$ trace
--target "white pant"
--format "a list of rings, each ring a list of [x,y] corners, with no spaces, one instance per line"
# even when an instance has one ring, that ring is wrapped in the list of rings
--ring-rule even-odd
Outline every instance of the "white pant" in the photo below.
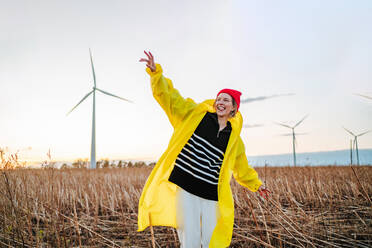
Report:
[[[178,227],[177,231],[179,239],[181,244],[181,248],[198,248],[202,245],[203,248],[208,247],[212,235],[217,222],[217,201],[209,200],[204,199],[189,193],[178,186],[177,199],[177,221]]]

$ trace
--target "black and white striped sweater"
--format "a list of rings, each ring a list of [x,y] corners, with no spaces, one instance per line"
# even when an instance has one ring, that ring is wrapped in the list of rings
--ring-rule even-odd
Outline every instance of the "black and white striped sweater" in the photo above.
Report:
[[[229,121],[223,130],[219,131],[219,127],[217,115],[216,113],[207,112],[191,137],[181,151],[176,160],[174,168],[169,178],[169,181],[177,185],[190,193],[209,200],[218,200],[218,196],[217,189],[220,170],[231,132],[231,125]]]

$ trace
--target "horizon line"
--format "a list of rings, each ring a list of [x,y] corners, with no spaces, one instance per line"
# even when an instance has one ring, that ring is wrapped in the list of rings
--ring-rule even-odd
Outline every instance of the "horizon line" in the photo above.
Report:
[[[74,162],[78,160],[85,160],[90,161],[88,157],[77,157],[77,158],[55,159],[23,159],[19,159],[18,161],[28,164],[34,164],[46,162]],[[114,160],[121,161],[131,161],[156,162],[160,157],[160,156],[156,158],[154,157],[137,157],[117,158],[113,158],[113,159],[106,157],[100,158],[96,160],[98,161],[107,160],[112,161],[116,161]],[[257,157],[268,156],[287,155],[291,155],[292,153],[293,152],[289,152],[285,153],[276,153],[257,155],[250,154],[246,154],[247,157]],[[331,152],[344,151],[348,151],[351,149],[336,149],[338,150],[315,151],[305,152],[295,153],[298,154],[319,153]],[[362,148],[357,150],[360,150],[358,151],[367,150],[372,150],[372,148]]]

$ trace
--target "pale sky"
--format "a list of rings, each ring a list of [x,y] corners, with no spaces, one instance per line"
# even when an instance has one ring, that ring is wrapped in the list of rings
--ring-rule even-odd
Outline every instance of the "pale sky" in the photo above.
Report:
[[[293,124],[309,113],[309,117],[295,130],[307,134],[298,136],[297,152],[306,152],[348,149],[351,136],[343,130],[342,125],[359,134],[372,128],[372,101],[352,94],[357,93],[372,95],[372,1],[222,1],[218,0],[208,1],[65,1],[35,0],[1,1],[0,16],[0,94],[0,147],[8,147],[10,151],[18,151],[21,158],[27,160],[45,160],[49,147],[53,160],[70,160],[90,157],[92,105],[91,96],[67,117],[66,113],[92,89],[93,81],[89,58],[89,47],[92,51],[97,80],[97,87],[135,102],[131,104],[96,92],[96,128],[97,158],[122,159],[158,159],[167,146],[173,130],[163,111],[153,98],[145,65],[138,62],[145,49],[151,51],[164,70],[164,75],[170,78],[183,96],[192,98],[198,102],[215,97],[220,88],[232,88],[242,91],[242,99],[290,93],[295,94],[240,105],[245,124],[263,126],[243,129],[242,134],[248,155],[291,153],[291,137],[279,136],[290,131],[273,123],[278,122]],[[372,148],[372,132],[359,138],[359,148]]]

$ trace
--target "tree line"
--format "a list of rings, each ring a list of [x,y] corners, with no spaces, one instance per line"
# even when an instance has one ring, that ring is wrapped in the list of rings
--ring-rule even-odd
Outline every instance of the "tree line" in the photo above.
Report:
[[[107,159],[103,159],[96,162],[96,168],[126,168],[150,166],[154,166],[156,162],[153,162],[149,164],[147,164],[143,161],[136,161],[136,162],[120,160],[119,161],[118,163],[114,163],[114,162]],[[68,164],[64,163],[61,167],[61,169],[72,168],[89,168],[90,164],[91,163],[87,160],[89,159],[77,159],[69,166]]]

